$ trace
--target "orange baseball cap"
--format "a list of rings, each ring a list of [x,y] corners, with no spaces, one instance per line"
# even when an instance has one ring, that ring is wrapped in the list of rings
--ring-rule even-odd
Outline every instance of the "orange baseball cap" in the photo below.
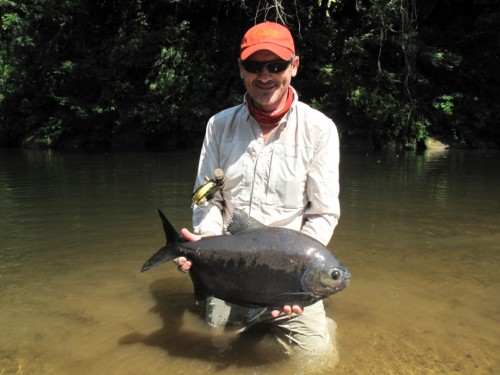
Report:
[[[241,43],[240,56],[241,60],[245,60],[254,53],[261,50],[268,50],[274,53],[284,60],[289,60],[295,52],[294,42],[290,31],[284,26],[280,24],[272,22],[265,22],[256,25],[249,29],[244,35]]]

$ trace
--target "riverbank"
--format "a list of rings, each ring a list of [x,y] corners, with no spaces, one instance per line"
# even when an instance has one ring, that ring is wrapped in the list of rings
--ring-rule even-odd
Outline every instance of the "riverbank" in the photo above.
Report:
[[[33,135],[27,136],[20,147],[31,149],[53,149],[77,151],[112,151],[116,152],[125,151],[170,151],[196,148],[200,149],[202,144],[202,138],[198,136],[189,136],[172,134],[154,139],[147,138],[137,134],[125,134],[107,139],[99,139],[83,136],[76,136],[54,144],[51,140]],[[419,144],[405,145],[394,140],[379,141],[370,137],[352,136],[340,134],[341,141],[340,145],[342,151],[372,152],[377,151],[390,151],[440,149],[479,149],[483,150],[500,148],[496,143],[490,140],[478,140],[468,143],[455,140],[449,140],[430,138]]]

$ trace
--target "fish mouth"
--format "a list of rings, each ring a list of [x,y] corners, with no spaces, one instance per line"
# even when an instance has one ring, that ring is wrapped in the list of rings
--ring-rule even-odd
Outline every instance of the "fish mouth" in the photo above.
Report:
[[[348,277],[344,279],[343,283],[343,287],[346,288],[348,285],[349,287],[350,281],[351,283],[350,274]]]
[[[348,286],[350,284],[351,278],[351,274],[349,270],[345,268],[344,267],[343,278],[342,276],[343,281],[342,283],[344,288]]]

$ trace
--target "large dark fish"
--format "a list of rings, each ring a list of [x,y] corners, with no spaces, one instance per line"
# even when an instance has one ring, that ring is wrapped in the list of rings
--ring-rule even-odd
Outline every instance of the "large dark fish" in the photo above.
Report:
[[[285,305],[298,305],[303,307],[344,289],[349,283],[350,273],[325,246],[318,241],[300,232],[291,229],[265,226],[242,211],[237,209],[233,214],[232,222],[228,227],[229,235],[206,237],[194,242],[186,242],[169,222],[161,210],[157,210],[162,220],[167,241],[165,246],[153,255],[143,266],[141,272],[146,271],[163,263],[181,256],[185,257],[193,262],[190,272],[197,298],[213,296],[232,303],[257,309],[256,316],[269,308],[281,308]]]

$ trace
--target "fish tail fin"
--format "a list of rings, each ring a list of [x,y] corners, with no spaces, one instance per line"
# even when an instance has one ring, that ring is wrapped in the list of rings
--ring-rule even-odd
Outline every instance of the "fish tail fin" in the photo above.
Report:
[[[180,235],[161,210],[162,209],[157,209],[159,215],[161,219],[166,239],[167,243],[175,244],[179,243],[182,236]]]
[[[147,260],[141,268],[141,272],[145,272],[152,268],[156,267],[166,262],[174,259],[179,256],[179,249],[178,245],[181,241],[182,237],[168,220],[162,211],[159,208],[158,211],[159,215],[162,221],[164,231],[166,239],[166,245],[160,249]]]

